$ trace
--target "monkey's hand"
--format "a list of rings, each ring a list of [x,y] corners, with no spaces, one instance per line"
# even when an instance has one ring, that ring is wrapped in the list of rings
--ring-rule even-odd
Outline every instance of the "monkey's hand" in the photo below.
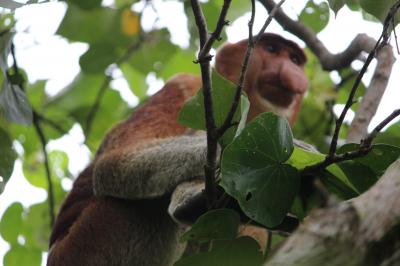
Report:
[[[99,158],[95,164],[93,180],[94,192],[96,196],[110,196],[128,199],[146,199],[158,197],[172,193],[178,184],[186,181],[195,179],[203,175],[206,158],[206,154],[207,144],[205,135],[195,136],[182,136],[153,141],[152,143],[147,143],[144,147],[126,148],[122,151],[106,153]]]
[[[191,224],[195,222],[200,215],[204,214],[207,210],[206,199],[204,193],[203,194],[205,183],[204,185],[204,180],[197,179],[195,180],[184,182],[178,185],[175,189],[171,197],[171,200],[168,208],[168,212],[173,219],[177,222],[182,224]]]

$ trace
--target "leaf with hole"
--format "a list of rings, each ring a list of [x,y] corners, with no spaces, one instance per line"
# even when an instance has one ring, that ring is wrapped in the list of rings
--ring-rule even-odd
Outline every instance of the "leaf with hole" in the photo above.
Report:
[[[225,149],[222,159],[222,179],[221,184],[229,195],[237,199],[244,212],[252,219],[268,227],[274,227],[280,224],[293,202],[295,196],[299,190],[300,180],[299,173],[297,169],[290,165],[285,163],[293,152],[293,137],[287,120],[272,113],[263,113],[247,125],[238,137]]]

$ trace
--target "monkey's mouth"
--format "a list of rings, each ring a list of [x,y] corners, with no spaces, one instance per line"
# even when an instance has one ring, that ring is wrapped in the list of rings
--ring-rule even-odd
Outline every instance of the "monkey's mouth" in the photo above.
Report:
[[[274,83],[270,82],[264,82],[257,87],[257,90],[261,97],[262,97],[272,103],[272,104],[280,106],[285,107],[289,106],[294,100],[298,93],[295,92],[279,84]]]

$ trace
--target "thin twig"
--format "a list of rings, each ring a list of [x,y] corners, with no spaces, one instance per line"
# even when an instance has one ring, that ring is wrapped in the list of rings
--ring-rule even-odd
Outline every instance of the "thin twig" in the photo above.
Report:
[[[50,226],[52,228],[54,224],[55,220],[55,207],[54,190],[52,182],[51,177],[50,165],[48,155],[46,149],[46,143],[47,143],[45,135],[40,125],[39,119],[35,112],[34,114],[33,112],[33,124],[36,132],[39,138],[41,144],[42,152],[44,156],[44,164],[46,175],[48,186],[48,191],[49,197],[48,195],[49,204]]]
[[[248,65],[254,46],[253,31],[253,27],[255,16],[255,0],[251,0],[251,15],[250,19],[248,23],[248,42],[246,52],[242,64],[239,78],[239,82],[237,86],[234,98],[232,102],[231,107],[225,120],[221,127],[218,130],[218,136],[221,137],[232,125],[232,120],[237,109],[239,105],[240,99],[245,78],[247,71]]]
[[[85,127],[85,132],[86,138],[87,140],[91,132],[93,123],[94,120],[100,105],[102,99],[107,89],[109,84],[112,80],[112,73],[108,73],[105,77],[100,87],[98,92],[97,92],[95,100],[88,113],[86,120]],[[134,43],[135,44],[129,46],[125,53],[119,58],[114,62],[118,65],[121,64],[129,59],[132,54],[133,53],[147,40],[141,35],[138,41]]]
[[[61,126],[57,123],[50,119],[39,113],[35,110],[33,108],[33,114],[36,115],[39,120],[47,124],[53,128],[61,134],[65,134],[69,132],[66,130]]]
[[[393,120],[398,116],[400,115],[400,109],[396,109],[386,118],[373,129],[369,135],[368,133],[368,135],[363,142],[363,145],[369,145],[373,142],[372,141],[381,130]]]
[[[237,109],[239,105],[240,99],[241,94],[243,89],[245,79],[248,67],[252,52],[256,44],[258,43],[266,29],[272,21],[272,19],[277,11],[286,0],[281,0],[271,11],[267,19],[254,40],[253,35],[253,27],[255,15],[255,1],[251,0],[252,7],[251,16],[248,24],[249,32],[248,40],[248,44],[244,58],[242,64],[239,78],[239,82],[237,86],[233,102],[226,118],[222,126],[218,130],[218,137],[222,136],[232,125],[232,120]]]
[[[88,139],[89,135],[90,135],[94,119],[99,108],[100,104],[101,101],[105,93],[108,86],[112,79],[111,73],[107,75],[106,76],[96,95],[96,97],[94,103],[88,113],[86,121],[85,130],[86,139]]]
[[[199,34],[200,42],[200,51],[196,62],[200,64],[202,81],[202,89],[204,97],[205,118],[207,133],[207,159],[205,167],[204,165],[205,175],[205,191],[208,208],[212,208],[216,199],[216,176],[217,164],[218,142],[218,134],[215,122],[214,116],[212,94],[212,86],[210,62],[212,57],[209,52],[214,42],[219,39],[223,28],[227,24],[226,17],[231,1],[232,0],[225,0],[219,16],[215,30],[209,35],[206,20],[202,11],[199,1],[195,0],[191,0],[192,8]]]
[[[357,77],[349,95],[346,103],[338,119],[337,119],[335,128],[331,143],[329,150],[328,157],[334,157],[337,147],[337,143],[341,127],[348,111],[354,103],[354,96],[361,81],[364,75],[367,70],[369,65],[375,56],[382,47],[388,44],[390,34],[389,30],[391,22],[400,6],[400,1],[398,1],[390,10],[385,20],[384,26],[381,35],[372,50],[369,54],[365,63],[364,64]]]
[[[263,33],[264,33],[266,29],[272,21],[273,18],[285,1],[286,0],[282,0],[277,4],[276,4],[274,8],[271,10],[267,19],[264,24],[260,30],[256,39],[255,43],[259,43],[258,42],[261,38]]]
[[[205,55],[208,55],[210,50],[211,49],[213,44],[216,40],[220,40],[221,38],[220,36],[222,32],[224,26],[228,25],[229,23],[230,22],[226,21],[226,17],[231,1],[232,0],[225,0],[218,19],[215,30],[208,37],[205,42],[204,45],[201,45],[201,49],[198,56],[199,59],[204,57],[208,57]],[[203,35],[205,35],[205,32],[203,32]],[[206,21],[205,19],[202,21]],[[203,30],[205,29],[207,28],[203,28]]]
[[[50,227],[52,228],[54,224],[55,220],[55,199],[53,186],[51,178],[51,174],[49,161],[48,156],[46,149],[47,140],[44,133],[39,121],[39,117],[35,111],[33,113],[33,125],[38,136],[41,146],[42,151],[44,158],[44,164],[48,186],[48,197],[49,205]],[[13,69],[16,75],[20,75],[18,65],[16,60],[14,44],[12,42],[11,47],[11,53],[13,60]],[[25,91],[23,81],[21,81],[18,87],[23,91]]]
[[[392,26],[395,39],[396,49],[397,49],[397,53],[400,54],[400,49],[399,47],[397,35],[395,22],[393,18],[392,22]]]
[[[340,154],[335,154],[331,157],[327,156],[323,161],[313,165],[307,167],[303,169],[302,174],[308,174],[317,172],[324,169],[330,165],[336,163],[353,159],[361,157],[366,155],[371,150],[372,146],[372,141],[381,130],[392,121],[397,117],[400,116],[400,109],[396,109],[387,117],[374,128],[371,133],[370,133],[362,140],[360,145],[358,149],[354,151],[347,152]]]
[[[332,137],[331,144],[329,150],[328,157],[333,157],[336,151],[338,138],[339,136],[340,130],[346,115],[348,111],[354,103],[354,97],[360,83],[370,64],[374,58],[377,51],[381,44],[382,36],[381,36],[376,44],[375,48],[370,52],[367,59],[359,73],[352,87],[352,88],[345,105],[338,119],[336,120],[334,133]]]

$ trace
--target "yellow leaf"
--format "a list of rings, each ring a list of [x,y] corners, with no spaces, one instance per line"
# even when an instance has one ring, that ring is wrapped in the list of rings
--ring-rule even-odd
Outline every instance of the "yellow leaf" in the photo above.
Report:
[[[122,12],[121,24],[122,32],[126,35],[131,36],[136,35],[139,33],[140,29],[140,17],[139,15],[128,8]]]

